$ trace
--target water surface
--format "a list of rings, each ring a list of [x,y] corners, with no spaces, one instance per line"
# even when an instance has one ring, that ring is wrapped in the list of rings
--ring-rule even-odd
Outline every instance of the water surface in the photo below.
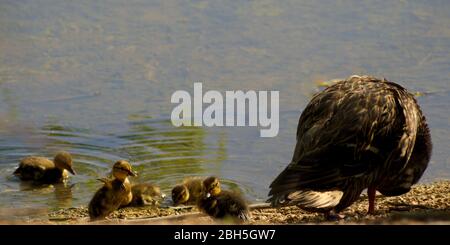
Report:
[[[347,77],[353,74],[370,74],[397,82],[414,92],[425,93],[417,99],[429,121],[435,149],[430,166],[421,182],[450,178],[450,112],[450,2],[446,1],[326,1],[153,1],[136,0],[132,1],[15,1],[0,0],[0,208],[55,208],[85,206],[101,183],[94,179],[108,174],[114,161],[124,158],[130,160],[140,175],[135,181],[148,181],[159,184],[166,191],[186,176],[205,176],[213,174],[223,178],[226,188],[238,188],[251,202],[265,201],[269,184],[291,159],[295,141],[295,132],[299,115],[313,94],[319,90],[317,83],[330,79]],[[173,106],[170,102],[171,93],[181,89],[193,93],[193,82],[203,81],[203,90],[280,90],[280,132],[276,138],[259,138],[259,128],[250,127],[232,128],[174,128],[169,121]],[[69,186],[53,186],[38,188],[22,184],[11,175],[21,158],[35,153],[50,157],[59,149],[73,153],[78,174],[70,179]]]

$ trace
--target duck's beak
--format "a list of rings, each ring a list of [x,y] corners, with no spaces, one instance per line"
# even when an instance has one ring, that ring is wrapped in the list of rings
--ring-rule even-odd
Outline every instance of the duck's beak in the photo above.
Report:
[[[129,177],[130,176],[136,177],[137,176],[137,172],[135,172],[131,170],[129,170],[128,173]]]
[[[71,174],[76,175],[76,173],[71,166],[67,169]]]

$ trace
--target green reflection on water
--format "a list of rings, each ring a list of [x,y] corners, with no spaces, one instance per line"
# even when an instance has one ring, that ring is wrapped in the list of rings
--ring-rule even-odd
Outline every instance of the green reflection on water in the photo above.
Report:
[[[213,136],[214,142],[208,142],[208,129],[201,127],[174,127],[169,120],[164,120],[155,122],[131,122],[130,132],[121,137],[129,142],[118,150],[121,152],[126,152],[139,174],[137,181],[155,181],[161,184],[164,189],[168,189],[183,178],[187,176],[204,176],[212,174],[210,169],[220,169],[221,165],[226,158],[226,141],[225,134],[218,134]]]

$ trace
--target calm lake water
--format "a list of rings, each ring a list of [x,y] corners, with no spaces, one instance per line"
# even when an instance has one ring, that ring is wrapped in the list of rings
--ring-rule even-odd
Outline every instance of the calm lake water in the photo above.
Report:
[[[86,205],[101,183],[94,179],[108,174],[114,161],[128,158],[140,175],[133,181],[148,181],[161,185],[166,192],[185,177],[215,175],[223,178],[226,188],[239,188],[252,203],[266,200],[269,184],[291,159],[294,146],[297,122],[301,112],[315,92],[319,91],[318,82],[347,77],[353,74],[370,74],[397,82],[414,92],[424,93],[418,99],[430,124],[434,145],[433,158],[421,182],[450,178],[450,2],[445,0],[421,1],[277,1],[273,0],[217,1],[74,1],[44,0],[38,1],[0,0],[0,209],[21,208],[51,209]],[[170,121],[170,114],[175,105],[170,103],[171,93],[181,89],[193,93],[193,82],[203,81],[203,90],[280,90],[280,132],[275,138],[260,138],[257,127],[208,128],[204,127],[175,128]],[[56,185],[44,188],[34,188],[21,183],[11,175],[22,157],[35,154],[51,157],[58,149],[73,152],[77,174],[70,179],[70,187]],[[1,218],[9,216],[3,212]]]

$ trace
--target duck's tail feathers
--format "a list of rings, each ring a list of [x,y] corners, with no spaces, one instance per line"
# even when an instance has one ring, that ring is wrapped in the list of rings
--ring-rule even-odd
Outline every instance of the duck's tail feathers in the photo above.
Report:
[[[273,207],[287,206],[292,205],[297,205],[304,208],[323,209],[330,209],[336,206],[339,202],[343,196],[343,192],[338,190],[328,191],[299,190],[294,192],[278,194],[273,196],[268,200]]]

